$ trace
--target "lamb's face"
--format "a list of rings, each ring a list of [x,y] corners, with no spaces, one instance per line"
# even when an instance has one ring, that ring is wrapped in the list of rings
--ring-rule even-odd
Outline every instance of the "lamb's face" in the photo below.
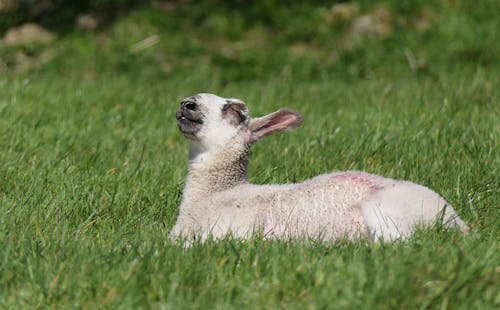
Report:
[[[226,144],[237,135],[245,134],[248,130],[248,126],[249,120],[248,111],[244,103],[238,99],[227,99],[211,94],[198,94],[182,100],[180,108],[176,114],[179,129],[189,141],[192,147],[198,152],[203,152],[211,148],[218,147]]]

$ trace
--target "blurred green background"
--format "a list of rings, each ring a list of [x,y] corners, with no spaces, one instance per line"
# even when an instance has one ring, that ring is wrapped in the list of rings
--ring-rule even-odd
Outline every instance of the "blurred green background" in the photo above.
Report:
[[[2,0],[0,8],[0,34],[5,35],[0,51],[0,72],[40,70],[71,74],[110,72],[124,73],[137,71],[152,78],[164,78],[174,75],[191,75],[193,68],[197,71],[209,70],[215,81],[222,84],[240,80],[267,79],[279,77],[296,77],[301,80],[318,80],[340,75],[343,79],[376,78],[398,74],[401,69],[429,75],[433,78],[442,69],[453,70],[456,65],[488,68],[497,63],[499,52],[499,24],[497,14],[500,5],[494,0],[477,1],[439,0],[420,1],[402,0],[341,2],[337,1],[203,1],[137,1],[127,0],[105,1],[56,1]],[[24,30],[22,26],[29,22],[44,29]]]

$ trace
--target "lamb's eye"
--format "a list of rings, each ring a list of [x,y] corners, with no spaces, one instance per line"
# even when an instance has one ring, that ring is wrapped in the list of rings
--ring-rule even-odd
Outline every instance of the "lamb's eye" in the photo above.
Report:
[[[181,102],[181,108],[191,110],[195,110],[197,107],[196,103],[191,101],[185,101]]]

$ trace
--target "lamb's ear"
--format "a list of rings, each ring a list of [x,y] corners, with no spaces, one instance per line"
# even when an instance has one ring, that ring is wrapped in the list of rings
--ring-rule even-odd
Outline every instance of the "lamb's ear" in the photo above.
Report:
[[[238,125],[242,123],[248,123],[249,119],[249,114],[248,109],[243,101],[236,99],[227,99],[225,104],[222,109],[222,113],[224,118],[228,118],[231,123],[235,125]]]
[[[294,129],[299,127],[303,123],[303,118],[298,112],[288,109],[281,109],[277,111],[265,116],[259,118],[251,119],[249,127],[251,133],[250,142],[254,142],[273,134]]]

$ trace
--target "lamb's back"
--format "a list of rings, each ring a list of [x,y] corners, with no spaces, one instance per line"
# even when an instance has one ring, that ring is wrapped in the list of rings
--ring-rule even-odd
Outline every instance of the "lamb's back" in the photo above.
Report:
[[[195,209],[199,211],[186,214],[192,230],[202,234],[209,233],[215,237],[219,237],[230,234],[236,237],[242,237],[249,236],[258,232],[269,238],[286,238],[311,237],[332,240],[345,237],[353,238],[369,234],[359,206],[361,201],[365,200],[373,193],[390,183],[390,179],[362,172],[351,171],[336,173],[324,174],[300,183],[279,185],[267,185],[243,184],[234,187],[228,190],[218,192],[207,195],[193,204],[190,209]]]
[[[321,175],[298,184],[274,185],[262,185],[244,184],[223,192],[219,192],[204,200],[210,217],[205,219],[209,222],[217,222],[217,231],[221,233],[227,231],[237,235],[244,235],[253,233],[257,230],[269,238],[276,238],[319,237],[325,239],[336,239],[344,237],[352,238],[367,235],[368,231],[363,219],[359,206],[360,202],[382,187],[387,185],[388,180],[382,177],[361,172],[350,171]]]
[[[348,171],[321,175],[297,184],[276,196],[266,213],[264,224],[264,232],[270,236],[281,237],[293,237],[304,236],[332,240],[345,237],[354,238],[369,234],[360,209],[359,204],[373,193],[389,184],[390,180],[379,176],[357,171]]]

